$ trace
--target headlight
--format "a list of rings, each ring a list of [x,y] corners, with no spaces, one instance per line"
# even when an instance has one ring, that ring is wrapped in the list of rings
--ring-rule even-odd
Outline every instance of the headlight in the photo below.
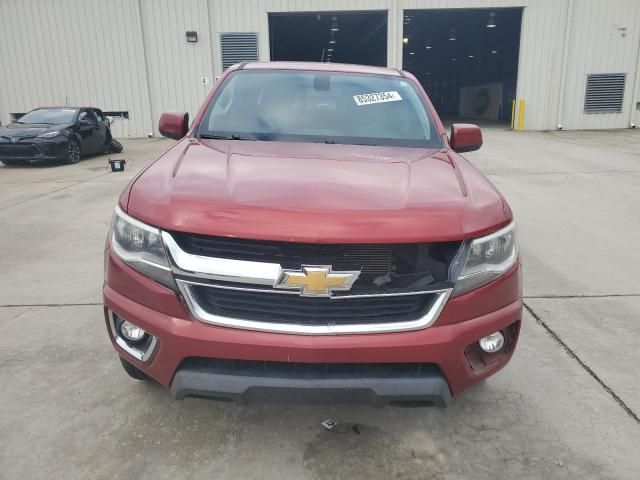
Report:
[[[510,225],[489,235],[475,239],[469,244],[463,257],[464,265],[458,277],[457,282],[453,291],[453,295],[459,295],[484,285],[497,278],[508,271],[517,261],[518,253],[515,233],[514,222]]]
[[[161,237],[160,230],[145,224],[129,216],[116,205],[112,223],[112,236],[111,243],[113,251],[125,262],[136,270],[173,290],[177,289]]]
[[[41,134],[36,137],[41,138],[48,138],[46,139],[54,138],[60,135],[61,135],[62,132],[60,131],[53,131],[55,132],[50,132]]]

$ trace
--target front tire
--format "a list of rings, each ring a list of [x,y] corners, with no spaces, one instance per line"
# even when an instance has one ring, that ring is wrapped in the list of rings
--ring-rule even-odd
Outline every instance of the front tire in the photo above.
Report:
[[[121,153],[123,150],[123,146],[120,142],[115,139],[111,139],[109,146],[109,151],[112,153]]]
[[[66,159],[66,163],[71,164],[77,164],[80,160],[81,152],[79,143],[75,139],[70,139],[67,145]]]
[[[138,380],[148,380],[147,375],[139,369],[127,361],[120,357],[120,361],[125,372],[132,378]]]

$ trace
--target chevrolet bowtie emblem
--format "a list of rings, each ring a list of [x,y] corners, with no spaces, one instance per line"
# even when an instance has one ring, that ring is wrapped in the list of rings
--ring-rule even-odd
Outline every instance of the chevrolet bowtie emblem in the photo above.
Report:
[[[347,271],[333,272],[331,266],[302,266],[301,270],[296,270],[282,269],[280,276],[275,286],[277,288],[298,290],[301,296],[318,296],[329,297],[335,291],[348,291],[357,279],[361,271]]]

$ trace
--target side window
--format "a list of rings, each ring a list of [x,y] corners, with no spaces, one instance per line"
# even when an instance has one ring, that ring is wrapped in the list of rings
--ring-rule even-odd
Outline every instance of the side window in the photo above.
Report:
[[[102,114],[99,110],[93,110],[94,113],[98,122],[100,122],[104,121],[104,118]]]
[[[91,110],[86,110],[82,112],[81,113],[78,118],[79,121],[87,121],[93,123],[97,123],[97,120],[95,115],[93,111]]]

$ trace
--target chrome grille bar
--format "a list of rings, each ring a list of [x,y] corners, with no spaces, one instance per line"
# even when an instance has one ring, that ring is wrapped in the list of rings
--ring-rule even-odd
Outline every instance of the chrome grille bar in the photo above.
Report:
[[[304,325],[288,323],[258,321],[217,315],[207,311],[199,304],[192,290],[193,286],[290,295],[298,293],[273,288],[281,274],[281,264],[219,258],[191,254],[183,250],[168,232],[162,231],[162,238],[168,252],[178,288],[182,294],[193,317],[204,323],[220,326],[265,332],[308,335],[365,334],[408,331],[426,328],[432,325],[437,319],[447,302],[452,290],[450,288],[419,291],[372,294],[335,295],[331,300],[347,301],[356,298],[369,298],[389,296],[424,295],[435,295],[431,305],[421,317],[413,320],[381,323],[371,323]],[[214,284],[209,281],[224,282],[221,284]]]

